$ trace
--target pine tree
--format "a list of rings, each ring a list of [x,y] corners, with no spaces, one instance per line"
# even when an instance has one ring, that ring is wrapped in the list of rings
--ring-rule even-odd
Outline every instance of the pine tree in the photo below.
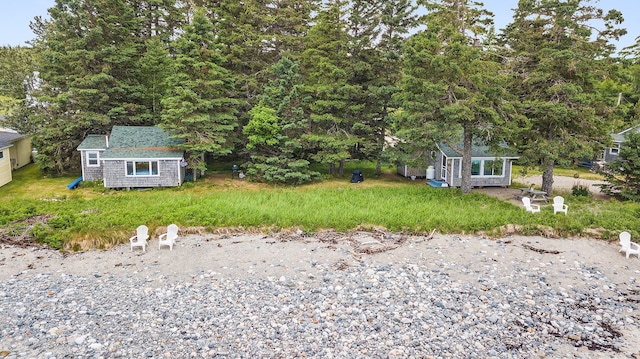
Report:
[[[56,0],[55,6],[49,9],[50,20],[36,19],[32,26],[38,36],[34,43],[41,53],[39,76],[42,80],[41,90],[37,95],[37,101],[29,110],[39,109],[39,113],[28,119],[37,130],[33,139],[39,150],[39,162],[43,170],[61,173],[79,165],[76,148],[86,135],[92,133],[107,133],[112,126],[137,123],[147,110],[140,102],[141,88],[135,64],[141,55],[141,46],[136,36],[140,31],[140,20],[128,2],[124,0],[101,1],[97,0]]]
[[[193,16],[192,22],[184,28],[184,32],[175,44],[176,54],[174,74],[169,77],[169,93],[163,100],[162,126],[186,142],[182,147],[187,153],[189,168],[202,171],[206,169],[205,155],[221,156],[229,154],[233,148],[229,140],[229,135],[237,125],[235,113],[238,101],[233,98],[233,80],[231,74],[221,66],[223,61],[219,47],[213,34],[213,27],[202,9],[198,9]]]
[[[251,119],[243,130],[248,139],[247,150],[252,153],[247,172],[249,177],[270,182],[297,185],[309,182],[320,177],[319,173],[309,168],[310,162],[304,158],[305,143],[303,134],[308,132],[309,124],[303,108],[304,96],[297,64],[287,58],[283,58],[272,68],[273,78],[265,88],[259,103],[250,111]]]
[[[168,50],[158,37],[152,37],[146,43],[146,50],[140,59],[138,67],[140,71],[141,85],[143,86],[142,97],[142,102],[149,110],[147,115],[151,123],[156,124],[161,122],[161,116],[162,112],[161,101],[166,95],[168,90],[168,85],[167,81],[171,73],[171,68],[172,60]]]
[[[610,68],[602,59],[608,58],[614,48],[610,41],[621,33],[614,27],[621,19],[620,13],[614,10],[606,14],[590,4],[589,0],[564,1],[558,0],[528,0],[520,1],[516,10],[513,23],[507,26],[504,36],[505,42],[513,52],[510,63],[512,72],[516,77],[511,90],[521,99],[521,110],[528,120],[520,126],[526,130],[521,133],[521,160],[533,164],[540,164],[543,170],[542,190],[551,193],[554,167],[558,164],[569,164],[572,160],[586,157],[593,158],[600,149],[600,144],[608,142],[610,123],[607,118],[610,109],[602,95],[597,91],[596,86],[607,74]],[[599,32],[593,33],[595,21],[601,21],[604,26]]]
[[[498,132],[507,127],[511,108],[508,102],[509,97],[504,89],[507,77],[501,74],[500,65],[492,55],[480,45],[481,36],[491,29],[490,14],[469,0],[439,0],[423,4],[429,12],[425,17],[426,29],[413,36],[407,41],[403,94],[404,115],[401,124],[408,143],[413,144],[415,149],[433,148],[433,144],[427,148],[425,141],[444,142],[462,155],[462,174],[461,189],[464,194],[471,191],[471,151],[473,142],[491,145],[500,142]]]
[[[393,122],[392,114],[400,107],[397,97],[401,90],[403,51],[403,45],[409,32],[413,30],[417,24],[416,7],[411,0],[390,0],[382,2],[380,10],[380,20],[379,25],[380,29],[379,40],[375,46],[375,55],[371,65],[372,71],[375,75],[369,84],[368,88],[370,95],[368,96],[373,106],[372,116],[367,116],[364,123],[370,131],[369,141],[371,154],[370,158],[376,161],[376,173],[381,174],[381,164],[388,161],[389,157],[384,151],[385,145],[385,138],[392,126]]]
[[[312,98],[309,109],[312,122],[312,133],[305,138],[313,146],[311,160],[328,165],[330,174],[343,172],[344,161],[350,158],[350,151],[357,142],[357,138],[353,136],[353,116],[349,113],[353,88],[349,83],[348,61],[348,43],[349,39],[342,20],[344,5],[340,0],[326,5],[316,18],[316,23],[310,30],[306,42],[307,47],[302,56],[302,65],[305,78],[306,90]]]

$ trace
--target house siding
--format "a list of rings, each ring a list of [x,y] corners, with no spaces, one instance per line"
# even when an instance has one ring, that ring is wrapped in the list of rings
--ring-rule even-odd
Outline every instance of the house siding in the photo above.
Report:
[[[183,168],[179,166],[179,160],[159,160],[158,176],[143,176],[137,177],[125,175],[125,160],[103,160],[103,164],[104,186],[108,188],[134,188],[157,187],[169,187],[180,186],[184,177]]]
[[[12,161],[12,167],[14,170],[25,166],[31,162],[31,151],[32,153],[31,138],[23,138],[12,143],[14,147],[10,147],[10,157]]]
[[[426,169],[422,168],[418,168],[410,167],[406,165],[402,164],[398,164],[397,167],[397,174],[406,177],[416,176],[418,178],[426,178]]]
[[[511,185],[511,169],[513,164],[513,160],[507,158],[505,165],[504,172],[504,176],[500,177],[486,176],[471,176],[471,186],[476,187],[507,187]],[[462,179],[460,176],[460,168],[462,165],[462,158],[450,158],[449,161],[453,161],[453,168],[448,170],[446,180],[450,187],[460,187],[462,184]],[[442,175],[442,169],[445,158],[441,153],[435,161],[435,178],[440,181],[444,181],[446,179]]]
[[[86,156],[88,151],[81,151],[82,170],[83,180],[86,181],[97,181],[103,179],[103,165],[97,166],[88,166]],[[99,158],[102,156],[103,151],[99,151]],[[103,160],[99,160],[100,164]],[[90,152],[95,152],[95,150],[94,150]]]
[[[504,176],[500,177],[480,176],[471,176],[471,185],[474,187],[506,187],[511,185],[512,160],[507,160],[505,165],[504,172]],[[455,187],[460,187],[462,181],[460,175],[459,177],[461,162],[463,162],[459,159],[455,159],[454,163],[453,174],[452,178],[448,178],[448,182],[450,186]]]
[[[617,159],[618,159],[619,155],[618,153],[613,153],[611,152],[611,148],[607,148],[605,151],[604,160],[606,162],[612,162]],[[614,145],[615,147],[615,144]]]
[[[10,158],[9,153],[9,148],[3,148],[5,149],[0,149],[0,153],[2,153],[0,160],[0,187],[12,181],[12,174]]]

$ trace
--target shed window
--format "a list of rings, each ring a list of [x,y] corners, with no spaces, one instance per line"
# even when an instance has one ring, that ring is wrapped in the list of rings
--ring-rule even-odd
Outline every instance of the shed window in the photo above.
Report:
[[[620,145],[618,142],[615,147],[611,147],[610,150],[610,154],[618,155],[620,150]]]
[[[127,176],[158,176],[158,168],[159,166],[158,161],[126,161],[126,172]]]
[[[485,160],[484,163],[484,172],[483,172],[485,176],[502,176],[503,174],[503,161],[497,160]]]
[[[0,150],[0,159],[3,159],[4,157],[4,151]]]
[[[504,176],[504,160],[491,160],[487,159],[485,160],[472,160],[471,171],[472,176],[487,176],[500,177]]]
[[[99,153],[94,151],[92,152],[87,152],[87,166],[91,167],[95,167],[99,166]]]

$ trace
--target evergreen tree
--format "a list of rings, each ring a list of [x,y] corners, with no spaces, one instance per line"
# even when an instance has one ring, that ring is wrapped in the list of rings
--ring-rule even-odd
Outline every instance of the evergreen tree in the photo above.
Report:
[[[463,193],[471,192],[471,151],[473,142],[496,146],[501,140],[499,132],[508,127],[509,114],[512,109],[507,101],[509,97],[504,88],[507,78],[500,70],[500,65],[493,56],[480,45],[482,35],[487,33],[491,28],[490,14],[473,2],[466,0],[441,0],[423,3],[429,12],[425,17],[426,29],[409,38],[406,48],[405,74],[403,94],[404,114],[401,124],[408,143],[418,146],[413,149],[435,148],[424,143],[426,139],[446,143],[462,155],[462,174],[461,189]]]
[[[371,86],[383,75],[377,72],[376,64],[382,60],[376,45],[380,32],[380,23],[382,2],[377,0],[354,0],[350,2],[346,26],[349,35],[348,49],[349,57],[346,72],[348,77],[347,81],[351,88],[349,100],[349,108],[345,113],[353,124],[351,132],[356,140],[351,151],[351,158],[372,159],[376,157],[376,140],[374,123],[379,119],[379,113]]]
[[[640,132],[630,132],[625,138],[623,145],[620,150],[618,159],[612,162],[606,164],[606,168],[603,173],[608,184],[602,186],[602,189],[605,193],[636,202],[640,202]]]
[[[238,102],[233,99],[233,80],[231,74],[221,66],[223,61],[219,47],[213,34],[213,27],[202,9],[198,9],[195,13],[191,24],[186,26],[182,35],[175,43],[176,57],[173,75],[168,78],[169,92],[162,102],[163,107],[162,126],[185,141],[182,147],[187,153],[189,168],[202,171],[206,170],[205,153],[216,156],[227,155],[232,151],[232,145],[229,140],[229,135],[237,125],[235,113]]]
[[[344,161],[350,158],[350,151],[359,140],[352,135],[353,117],[349,112],[354,88],[349,83],[348,34],[341,18],[344,8],[344,2],[336,1],[326,5],[324,9],[317,16],[315,25],[310,28],[306,43],[307,48],[302,55],[303,72],[305,77],[306,90],[312,98],[309,109],[312,122],[312,133],[306,136],[307,141],[314,147],[310,149],[312,161],[328,165],[330,174],[343,172]]]
[[[161,101],[167,93],[168,89],[167,81],[171,73],[172,60],[168,51],[158,37],[152,37],[146,43],[146,50],[140,59],[138,67],[140,69],[141,85],[143,86],[142,97],[142,102],[149,110],[147,115],[149,118],[149,122],[156,124],[161,122],[161,116],[162,112]]]
[[[35,71],[37,71],[37,50],[32,48],[20,47],[0,46],[0,95],[9,98],[17,100],[24,100],[27,95],[29,81]]]
[[[101,1],[97,0],[56,0],[55,6],[49,9],[50,20],[36,19],[32,26],[37,36],[34,44],[42,54],[38,73],[42,81],[41,88],[30,110],[39,109],[38,115],[29,117],[33,127],[38,129],[33,138],[39,152],[39,163],[44,171],[62,172],[79,165],[76,147],[89,133],[107,133],[113,125],[136,124],[147,110],[140,102],[141,91],[136,65],[142,51],[136,34],[140,33],[140,20],[128,2],[124,0]]]
[[[397,97],[401,90],[403,47],[407,34],[414,29],[417,23],[416,7],[411,0],[391,0],[382,2],[380,26],[380,41],[376,44],[377,61],[373,62],[373,71],[376,75],[369,87],[372,96],[370,96],[375,106],[375,115],[367,118],[367,126],[371,131],[370,141],[373,152],[371,158],[376,161],[376,173],[381,173],[381,164],[389,159],[384,153],[385,138],[392,126],[393,122],[392,114],[400,107]]]
[[[585,157],[593,158],[609,140],[610,122],[607,117],[610,111],[605,98],[597,90],[596,85],[606,77],[610,68],[605,60],[615,48],[609,41],[622,33],[614,27],[622,20],[619,12],[613,10],[606,14],[601,10],[591,5],[589,0],[564,1],[560,0],[520,0],[515,12],[514,21],[505,28],[504,40],[513,53],[509,64],[516,79],[511,90],[521,99],[521,110],[528,120],[521,125],[524,130],[520,135],[521,160],[531,164],[540,164],[543,170],[542,190],[551,193],[554,167],[558,164],[568,164],[573,160]],[[594,35],[595,21],[601,21],[604,27]]]
[[[297,64],[286,58],[282,58],[272,69],[274,78],[265,88],[259,103],[250,111],[251,119],[242,131],[248,138],[247,150],[251,153],[251,159],[249,163],[247,173],[249,177],[270,182],[274,182],[297,185],[309,182],[320,177],[319,173],[309,169],[310,162],[304,158],[304,148],[303,135],[309,130],[308,119],[303,110],[304,97]]]

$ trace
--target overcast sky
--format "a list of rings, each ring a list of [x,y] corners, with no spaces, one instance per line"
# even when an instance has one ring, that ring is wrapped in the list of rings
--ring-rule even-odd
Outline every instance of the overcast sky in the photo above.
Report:
[[[13,46],[24,45],[35,36],[29,28],[29,24],[35,16],[47,16],[47,9],[55,4],[55,0],[2,0],[2,11],[0,11],[0,45],[9,45]],[[630,32],[617,44],[618,48],[635,44],[635,38],[640,35],[640,21],[634,18],[640,14],[640,0],[601,0],[592,4],[606,11],[612,9],[620,10],[625,18],[624,26]],[[511,21],[513,8],[517,7],[518,0],[484,0],[485,8],[494,13],[496,29],[502,28]]]

